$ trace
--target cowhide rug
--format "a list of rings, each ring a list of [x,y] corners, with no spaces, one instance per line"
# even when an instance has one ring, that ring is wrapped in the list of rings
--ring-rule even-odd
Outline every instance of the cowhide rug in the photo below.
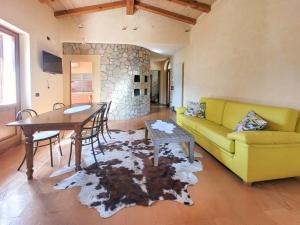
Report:
[[[190,164],[180,144],[166,144],[161,146],[158,168],[153,166],[153,146],[151,141],[144,139],[144,130],[138,130],[136,131],[114,131],[111,139],[108,144],[103,145],[105,156],[97,150],[98,168],[95,163],[90,148],[83,149],[82,157],[84,169],[78,172],[56,184],[54,188],[58,190],[69,189],[75,187],[81,187],[79,198],[82,204],[95,208],[99,213],[101,217],[106,218],[111,216],[123,208],[137,205],[148,206],[159,200],[173,200],[188,205],[192,205],[193,203],[187,190],[188,186],[197,183],[197,178],[193,173],[203,170],[201,162],[197,160]],[[50,176],[56,176],[71,171],[75,167],[64,167]]]

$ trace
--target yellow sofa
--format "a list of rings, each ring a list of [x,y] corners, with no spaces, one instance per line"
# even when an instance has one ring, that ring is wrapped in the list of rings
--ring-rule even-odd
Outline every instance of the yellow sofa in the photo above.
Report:
[[[300,119],[298,117],[298,111],[292,109],[250,104],[243,103],[220,99],[206,98],[202,98],[201,101],[206,103],[206,119],[197,118],[184,115],[185,108],[176,108],[176,120],[177,124],[193,134],[197,143],[205,149],[232,171],[240,177],[244,182],[249,183],[260,181],[300,176]],[[240,120],[245,117],[249,111],[254,111],[269,122],[264,131],[252,131],[234,132],[234,130]]]

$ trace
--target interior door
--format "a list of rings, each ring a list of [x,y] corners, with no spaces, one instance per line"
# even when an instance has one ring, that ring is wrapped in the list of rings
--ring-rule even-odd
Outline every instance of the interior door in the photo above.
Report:
[[[0,26],[0,151],[1,153],[4,149],[17,144],[21,142],[21,136],[19,130],[16,128],[4,126],[9,122],[14,121],[17,112],[20,108],[19,81],[19,38],[18,34],[4,27]]]

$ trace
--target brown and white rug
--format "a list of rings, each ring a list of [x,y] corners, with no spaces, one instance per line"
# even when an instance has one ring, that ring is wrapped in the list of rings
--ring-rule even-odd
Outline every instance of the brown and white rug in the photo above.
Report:
[[[188,205],[192,205],[193,203],[187,189],[188,185],[197,183],[197,178],[193,173],[203,170],[201,162],[197,160],[190,164],[180,144],[166,144],[161,146],[158,168],[153,166],[153,146],[151,141],[144,139],[144,130],[137,130],[135,131],[114,131],[111,139],[108,144],[104,144],[105,156],[98,152],[97,157],[99,164],[98,168],[94,162],[93,156],[90,148],[84,148],[82,156],[84,169],[57,183],[54,188],[58,190],[80,187],[79,199],[82,204],[95,208],[99,213],[101,217],[106,218],[111,216],[123,208],[137,205],[148,206],[159,200],[173,200]],[[58,176],[74,169],[74,167],[64,167],[53,173],[51,176]]]

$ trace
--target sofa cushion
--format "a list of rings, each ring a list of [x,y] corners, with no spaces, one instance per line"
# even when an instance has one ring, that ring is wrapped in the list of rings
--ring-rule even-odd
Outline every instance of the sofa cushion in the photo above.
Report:
[[[296,132],[300,133],[300,114],[297,121],[296,130]]]
[[[247,131],[262,130],[266,127],[267,123],[267,122],[258,115],[255,112],[251,111],[240,121],[235,129],[235,131]]]
[[[291,132],[271,131],[245,131],[241,132],[233,132],[228,134],[227,137],[232,140],[243,142],[249,144],[261,145],[284,144],[300,144],[300,134],[296,132]]]
[[[227,102],[225,106],[222,125],[230,129],[234,130],[239,121],[241,121],[244,117],[250,110],[255,112],[268,122],[268,123],[265,129],[267,130],[280,131],[295,131],[296,123],[298,115],[297,111],[292,109],[267,106],[250,104],[234,102]]]
[[[214,122],[218,124],[222,124],[223,112],[224,112],[225,100],[210,98],[201,98],[201,102],[204,103],[206,103],[205,118],[210,121]]]
[[[196,126],[196,125],[201,119],[197,117],[188,116],[184,115],[180,115],[180,122],[183,126],[188,128],[193,129],[195,130]]]
[[[202,135],[210,140],[220,147],[227,151],[231,153],[234,153],[234,141],[227,138],[228,133],[232,132],[231,131],[231,130],[208,120],[204,119],[200,120],[195,123],[195,127],[194,129]]]

